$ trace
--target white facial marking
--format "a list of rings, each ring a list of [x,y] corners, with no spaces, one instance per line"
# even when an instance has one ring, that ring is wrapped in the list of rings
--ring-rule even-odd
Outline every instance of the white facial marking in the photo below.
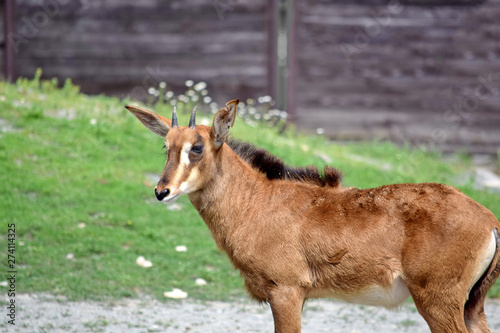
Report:
[[[170,194],[162,200],[162,203],[167,204],[167,205],[172,203],[176,201],[180,196],[180,194],[176,194],[174,195]]]
[[[186,181],[182,182],[179,188],[183,194],[187,194],[192,192],[192,191],[196,190],[195,180],[198,178],[198,172],[195,170],[193,170]]]
[[[187,166],[190,163],[189,158],[189,153],[191,149],[192,145],[191,143],[187,142],[186,143],[185,142],[181,151],[180,161],[181,165]]]

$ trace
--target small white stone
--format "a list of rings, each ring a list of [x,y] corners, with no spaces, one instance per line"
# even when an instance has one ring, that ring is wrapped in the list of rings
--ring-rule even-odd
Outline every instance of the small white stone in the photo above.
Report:
[[[71,260],[73,260],[75,258],[73,253],[70,253],[66,255],[66,259]]]
[[[207,285],[207,281],[202,278],[198,278],[195,280],[195,284],[199,286],[202,286]]]
[[[166,292],[165,291],[164,296],[168,298],[179,299],[183,299],[187,297],[188,296],[187,292],[182,291],[181,289],[173,288],[173,290],[168,292]]]
[[[187,247],[184,245],[178,245],[180,246],[176,246],[175,250],[178,252],[187,252]]]
[[[142,265],[142,267],[147,268],[152,267],[153,265],[151,261],[146,260]]]
[[[143,265],[142,264],[145,260],[146,259],[142,256],[140,256],[136,259],[136,263],[139,265]]]
[[[136,263],[140,266],[146,268],[148,268],[153,266],[151,261],[145,259],[143,256],[140,256],[136,259]]]

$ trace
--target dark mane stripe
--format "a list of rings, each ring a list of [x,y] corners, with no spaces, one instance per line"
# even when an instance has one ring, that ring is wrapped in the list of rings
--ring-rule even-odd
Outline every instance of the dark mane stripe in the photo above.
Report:
[[[244,142],[233,138],[229,138],[226,143],[238,156],[252,167],[265,174],[269,180],[275,179],[292,180],[311,184],[323,187],[327,186],[332,187],[336,187],[340,186],[342,178],[342,173],[338,170],[332,167],[326,166],[322,173],[314,166],[309,166],[305,168],[297,167],[292,167],[285,165],[281,159],[272,155],[264,149],[257,147],[250,143]]]

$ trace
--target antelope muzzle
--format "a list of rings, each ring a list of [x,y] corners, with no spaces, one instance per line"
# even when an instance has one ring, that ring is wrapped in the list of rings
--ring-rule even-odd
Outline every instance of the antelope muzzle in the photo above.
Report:
[[[168,188],[160,191],[159,192],[157,188],[155,188],[155,195],[158,201],[162,201],[163,199],[169,195],[170,191]]]

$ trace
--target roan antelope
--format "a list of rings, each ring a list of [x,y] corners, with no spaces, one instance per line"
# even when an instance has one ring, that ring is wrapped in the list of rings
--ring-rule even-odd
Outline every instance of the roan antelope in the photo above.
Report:
[[[321,174],[316,167],[294,168],[284,165],[280,159],[252,145],[227,138],[236,117],[238,100],[229,101],[214,117],[212,127],[195,125],[195,110],[187,127],[178,126],[175,109],[171,120],[139,107],[127,106],[128,110],[154,133],[163,137],[168,151],[166,166],[155,189],[156,198],[168,205],[185,193],[209,228],[219,248],[225,251],[236,268],[240,271],[249,292],[256,300],[270,303],[277,332],[301,332],[301,310],[306,298],[331,297],[355,303],[394,308],[411,295],[419,312],[427,322],[432,332],[489,332],[483,307],[486,293],[500,274],[500,249],[499,222],[491,212],[453,187],[433,183],[388,185],[371,189],[345,188],[341,186],[341,172],[327,166]]]

